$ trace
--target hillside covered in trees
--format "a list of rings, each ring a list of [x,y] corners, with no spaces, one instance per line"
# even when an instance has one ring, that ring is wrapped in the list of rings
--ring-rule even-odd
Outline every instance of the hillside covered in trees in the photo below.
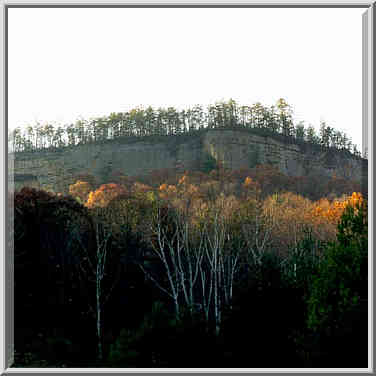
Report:
[[[14,237],[15,367],[32,367],[249,368],[328,368],[367,367],[368,325],[368,204],[363,182],[344,176],[288,176],[273,165],[257,163],[238,169],[230,169],[209,156],[193,169],[160,168],[141,175],[129,176],[123,171],[110,171],[99,179],[87,170],[76,176],[73,183],[65,181],[63,190],[54,192],[25,186],[9,195],[9,205],[13,207],[9,230]],[[323,125],[320,136],[302,125],[293,125],[291,110],[281,99],[275,109],[259,105],[243,108],[233,102],[219,103],[204,112],[199,106],[188,111],[138,109],[126,114],[113,114],[107,119],[81,123],[58,133],[37,133],[35,127],[27,136],[20,134],[12,140],[17,154],[89,143],[111,142],[115,139],[199,132],[206,127],[248,127],[258,132],[269,132],[287,139],[315,144],[318,148],[341,149],[360,158],[346,136]]]
[[[69,187],[69,197],[25,187],[10,198],[14,203],[15,306],[15,366],[22,367],[231,367],[256,368],[271,367],[367,367],[368,280],[367,275],[367,202],[359,193],[314,200],[286,190],[286,178],[271,168],[260,166],[258,170],[241,171],[231,177],[228,172],[216,169],[208,173],[188,172],[180,176],[153,175],[154,183],[124,181],[95,186],[93,182],[79,181]],[[351,185],[338,189],[352,190]]]

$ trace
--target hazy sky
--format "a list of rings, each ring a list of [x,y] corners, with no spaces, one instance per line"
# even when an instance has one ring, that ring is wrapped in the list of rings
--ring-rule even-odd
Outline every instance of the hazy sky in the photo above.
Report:
[[[270,107],[282,96],[293,107],[296,117],[318,127],[321,119],[338,129],[343,130],[360,146],[362,129],[362,15],[366,9],[123,9],[13,9],[9,13],[9,129],[45,121],[62,123],[73,122],[79,117],[88,118],[127,110],[138,105],[187,107],[196,104],[208,105],[218,100],[234,98],[240,104],[252,104],[258,101]]]

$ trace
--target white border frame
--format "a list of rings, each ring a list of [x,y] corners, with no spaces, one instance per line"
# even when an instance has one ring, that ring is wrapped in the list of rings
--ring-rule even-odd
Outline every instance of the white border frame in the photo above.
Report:
[[[37,2],[14,0],[0,0],[0,17],[2,24],[0,41],[2,57],[0,64],[2,77],[2,82],[6,82],[5,62],[6,54],[5,6],[10,6],[14,5],[30,7],[39,6],[51,6],[55,7],[64,6],[102,6],[106,7],[113,6],[195,6],[201,7],[206,6],[224,6],[233,7],[240,6],[263,7],[316,7],[320,8],[333,7],[364,7],[367,14],[367,49],[368,53],[366,63],[367,77],[371,78],[368,83],[364,99],[367,103],[365,120],[368,130],[368,155],[369,221],[373,224],[373,139],[374,135],[373,128],[373,93],[374,88],[373,65],[373,30],[373,15],[375,11],[375,3],[368,1],[327,1],[323,0],[313,1],[273,1],[269,0],[253,2],[246,0],[230,2],[226,1],[211,1],[201,2],[197,0],[188,1],[146,1],[130,2],[119,0],[108,2],[83,1],[77,2],[73,0],[59,1],[41,1]],[[308,369],[304,368],[280,369],[269,368],[257,369],[240,368],[230,369],[214,368],[210,369],[188,368],[183,369],[177,368],[160,368],[156,369],[144,368],[131,368],[127,369],[115,368],[8,368],[8,362],[6,358],[7,347],[5,333],[6,333],[5,310],[6,288],[6,275],[5,268],[7,264],[6,255],[6,234],[5,230],[6,220],[6,212],[5,209],[2,213],[2,225],[0,229],[0,237],[4,249],[2,253],[0,273],[1,282],[0,297],[1,304],[0,309],[0,333],[2,333],[0,344],[0,372],[10,374],[35,373],[99,373],[103,374],[116,373],[228,373],[325,373],[372,373],[373,367],[372,351],[373,339],[373,288],[373,277],[372,273],[373,259],[373,232],[369,226],[369,261],[369,289],[369,326],[372,330],[369,339],[369,367],[360,369],[350,368],[328,369],[320,368]],[[6,208],[7,202],[6,198],[7,160],[5,153],[7,149],[6,96],[6,85],[4,85],[1,93],[0,110],[3,121],[2,135],[3,139],[0,168],[2,175],[5,179],[0,182],[0,207]]]

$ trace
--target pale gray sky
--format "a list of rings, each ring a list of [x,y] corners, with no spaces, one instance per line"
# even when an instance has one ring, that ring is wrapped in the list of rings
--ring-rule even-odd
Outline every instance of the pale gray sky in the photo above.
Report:
[[[362,15],[366,9],[251,9],[92,9],[20,9],[10,8],[9,14],[9,129],[45,121],[63,123],[75,121],[79,117],[88,118],[127,110],[139,105],[187,107],[196,104],[208,105],[218,100],[234,98],[239,104],[252,104],[258,101],[270,107],[282,96],[292,105],[297,118],[318,127],[321,119],[338,129],[343,130],[360,146],[362,129]]]

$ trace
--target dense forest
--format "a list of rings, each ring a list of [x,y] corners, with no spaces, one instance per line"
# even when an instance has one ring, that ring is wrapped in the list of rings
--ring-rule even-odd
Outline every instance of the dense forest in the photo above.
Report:
[[[248,169],[228,170],[209,159],[200,169],[179,173],[169,169],[158,170],[140,178],[117,174],[104,184],[89,175],[79,176],[66,195],[26,187],[9,197],[13,215],[15,286],[15,367],[199,367],[222,368],[367,367],[368,347],[368,228],[367,199],[361,192],[360,183],[340,178],[290,177],[284,175],[272,166],[258,165]],[[232,106],[230,101],[222,115],[236,114],[236,119],[242,119],[240,109],[226,112]],[[140,128],[121,128],[117,119],[118,132],[140,132]],[[85,132],[77,139],[73,131],[70,143],[83,142]],[[32,147],[48,146],[39,140]],[[287,125],[282,132],[294,132]]]
[[[200,131],[205,129],[242,128],[257,130],[258,134],[269,135],[280,135],[291,142],[304,142],[348,151],[357,156],[361,155],[357,147],[345,133],[335,129],[322,121],[318,134],[312,125],[307,126],[302,122],[294,123],[292,107],[282,97],[275,105],[268,107],[258,102],[250,106],[239,105],[233,100],[218,102],[204,109],[200,104],[186,110],[178,110],[172,107],[155,109],[151,107],[144,108],[140,106],[127,112],[113,113],[108,116],[87,120],[81,119],[72,124],[55,126],[49,123],[32,125],[26,127],[14,129],[9,136],[9,149],[15,152],[51,149],[122,138],[153,136],[176,135]]]

